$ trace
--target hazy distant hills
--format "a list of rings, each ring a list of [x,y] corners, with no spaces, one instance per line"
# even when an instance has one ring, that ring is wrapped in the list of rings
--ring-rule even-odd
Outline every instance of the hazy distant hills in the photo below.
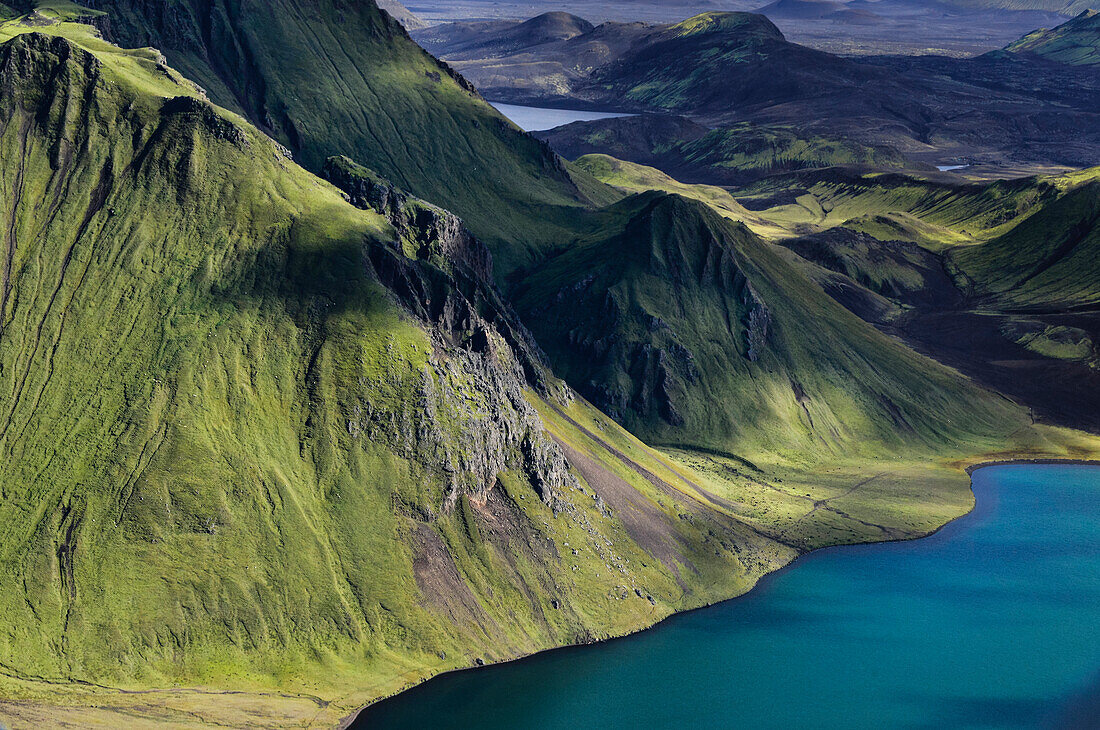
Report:
[[[1073,15],[1089,9],[1095,5],[1094,0],[948,0],[950,4],[968,8],[980,8],[1014,10],[1042,10],[1055,12],[1067,15]]]
[[[811,18],[823,18],[846,9],[846,3],[830,0],[775,0],[775,1],[756,10],[755,12],[772,17]]]
[[[880,24],[886,22],[884,17],[874,12],[874,6],[878,3],[861,3],[861,7],[852,7],[853,3],[849,4],[832,0],[777,0],[754,11],[770,18],[788,20],[825,20],[847,24]]]
[[[387,12],[405,27],[409,31],[424,27],[428,24],[419,18],[400,2],[397,0],[377,0],[378,7]]]
[[[569,15],[568,32],[555,39],[537,31],[548,19],[510,24],[452,24],[416,34],[427,47],[456,64],[489,98],[517,103],[583,106],[626,111],[675,113],[716,128],[743,122],[790,126],[802,137],[842,138],[863,146],[892,148],[911,159],[927,161],[959,156],[990,163],[1084,165],[1100,161],[1100,79],[1083,68],[1018,54],[964,59],[930,56],[850,58],[794,44],[765,16],[743,13],[707,13],[670,26],[607,23],[584,32],[585,24]],[[770,6],[800,12],[818,11],[815,3]],[[516,47],[528,37],[530,45]]]
[[[444,25],[425,29],[416,33],[417,40],[423,48],[442,56],[446,55],[454,59],[504,56],[522,49],[558,41],[565,41],[590,32],[596,27],[582,18],[562,12],[550,12],[522,22],[508,21],[487,21]]]

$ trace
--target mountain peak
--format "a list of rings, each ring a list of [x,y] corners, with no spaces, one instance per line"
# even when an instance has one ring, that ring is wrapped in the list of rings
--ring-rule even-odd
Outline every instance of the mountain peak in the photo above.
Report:
[[[682,37],[706,34],[727,33],[735,33],[739,35],[759,35],[784,40],[783,34],[772,22],[762,15],[744,12],[713,11],[696,15],[670,27],[669,31],[674,35]]]
[[[590,22],[578,16],[562,11],[551,11],[534,17],[522,23],[521,27],[552,29],[556,29],[577,35],[591,31],[595,26]]]

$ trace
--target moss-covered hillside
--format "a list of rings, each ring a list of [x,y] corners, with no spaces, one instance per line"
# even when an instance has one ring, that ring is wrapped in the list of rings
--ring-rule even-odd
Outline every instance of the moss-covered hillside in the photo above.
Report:
[[[346,155],[375,170],[404,189],[460,215],[492,248],[504,272],[561,231],[594,194],[585,180],[575,181],[563,162],[547,146],[520,131],[482,99],[466,81],[417,46],[402,27],[377,8],[373,0],[352,3],[333,0],[246,0],[240,3],[217,0],[94,0],[84,4],[108,13],[99,24],[109,39],[124,47],[156,46],[171,64],[204,88],[215,103],[241,113],[292,150],[300,164],[317,173],[327,156]]]
[[[987,306],[1065,310],[1087,310],[1100,303],[1100,202],[1100,182],[1093,181],[1076,188],[1046,205],[1008,232],[982,245],[955,249],[950,254],[951,261],[967,278],[973,288],[974,295],[982,298]]]
[[[331,724],[361,704],[431,672],[638,628],[673,610],[741,591],[796,552],[705,504],[656,456],[546,378],[538,396],[524,367],[539,369],[492,322],[494,304],[457,285],[456,272],[476,280],[478,267],[409,247],[396,221],[355,208],[334,188],[296,166],[279,146],[238,118],[197,98],[194,88],[150,53],[121,51],[96,40],[83,26],[61,25],[39,34],[22,25],[0,49],[0,174],[4,260],[0,338],[0,453],[1,717],[70,704],[86,722],[103,691],[184,685],[189,690],[158,700],[151,716],[180,723],[193,713],[255,725]],[[242,691],[241,698],[202,703],[214,691]],[[685,509],[698,513],[694,523],[677,517]]]
[[[1100,10],[1084,10],[1073,19],[1052,29],[1040,29],[1007,46],[1005,50],[1013,53],[1032,54],[1053,61],[1075,65],[1093,65],[1100,64]]]
[[[652,191],[634,196],[605,211],[605,224],[529,277],[518,292],[518,307],[559,372],[594,403],[644,438],[659,443],[684,443],[737,453],[866,454],[925,448],[994,431],[1013,419],[1008,402],[978,389],[877,332],[806,281],[767,244],[742,225],[727,220],[699,201]]]

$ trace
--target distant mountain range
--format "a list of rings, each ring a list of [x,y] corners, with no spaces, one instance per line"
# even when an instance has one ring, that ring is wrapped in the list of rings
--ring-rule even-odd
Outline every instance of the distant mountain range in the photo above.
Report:
[[[1100,161],[1100,79],[1080,66],[1051,62],[1037,54],[991,54],[975,59],[954,59],[937,56],[845,58],[792,43],[764,16],[745,13],[708,13],[671,26],[607,23],[591,29],[582,19],[559,15],[510,24],[460,24],[441,26],[416,34],[425,47],[455,63],[488,97],[516,103],[582,106],[626,111],[678,113],[714,128],[742,122],[786,125],[804,138],[840,138],[867,147],[888,148],[917,161],[962,157],[990,163],[1080,165]],[[564,31],[550,36],[543,29],[549,24]]]

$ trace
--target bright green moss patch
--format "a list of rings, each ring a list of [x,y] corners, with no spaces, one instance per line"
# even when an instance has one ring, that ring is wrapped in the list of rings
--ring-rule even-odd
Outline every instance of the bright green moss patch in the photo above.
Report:
[[[1052,326],[1033,320],[1015,320],[1003,324],[1002,330],[1005,336],[1035,353],[1051,358],[1076,361],[1092,361],[1097,359],[1098,355],[1095,344],[1087,332],[1079,328],[1062,326]]]

